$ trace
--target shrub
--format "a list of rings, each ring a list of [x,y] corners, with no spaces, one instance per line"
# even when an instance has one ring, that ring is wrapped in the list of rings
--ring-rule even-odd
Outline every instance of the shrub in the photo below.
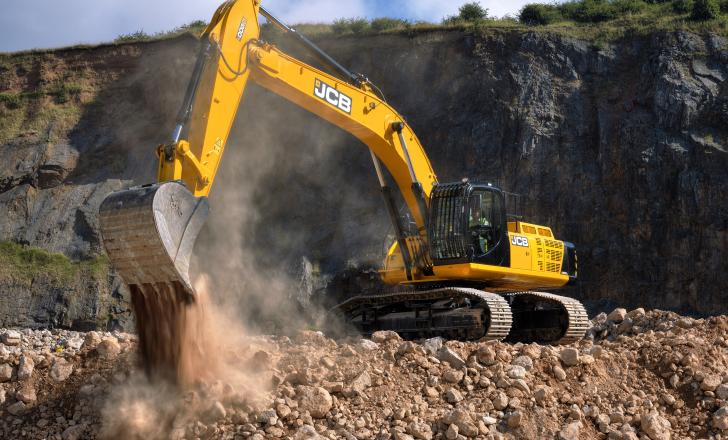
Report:
[[[132,33],[119,35],[114,41],[116,43],[130,42],[139,41],[146,41],[152,38],[149,34],[146,34],[143,30],[139,30]]]
[[[449,17],[443,20],[443,24],[473,23],[485,20],[488,18],[488,9],[484,8],[477,2],[465,3],[460,7],[458,15]]]
[[[586,22],[594,23],[601,22],[613,19],[617,17],[617,11],[613,4],[605,0],[583,0],[581,1],[575,1],[563,4],[561,7],[562,14],[566,17],[579,22]]]
[[[728,0],[721,0],[720,5],[720,11],[723,13],[728,13]]]
[[[404,20],[383,17],[372,20],[370,25],[372,30],[379,32],[394,29],[403,28],[408,26],[408,22]]]
[[[710,20],[714,19],[718,17],[720,13],[720,8],[718,0],[695,0],[692,10],[691,17],[694,20]]]
[[[0,93],[0,102],[5,104],[6,108],[11,109],[15,109],[21,107],[21,97],[19,94],[11,93]]]
[[[672,9],[675,13],[681,14],[685,14],[690,12],[693,8],[693,0],[674,0],[671,5]]]
[[[546,25],[557,21],[562,18],[559,10],[556,6],[540,4],[528,4],[523,7],[519,14],[519,22],[529,25]]]
[[[624,15],[638,13],[642,11],[647,6],[645,2],[641,0],[613,0],[612,4],[615,10],[618,15]]]
[[[332,25],[332,29],[334,33],[339,34],[348,34],[346,33],[360,34],[370,29],[370,25],[369,21],[364,18],[353,18],[349,19],[336,19]]]
[[[61,104],[68,102],[72,97],[77,97],[83,91],[80,85],[72,83],[65,83],[65,82],[58,85],[47,92],[48,95],[53,96],[56,103]]]
[[[459,18],[465,21],[473,22],[476,21],[484,20],[487,18],[488,10],[484,8],[477,2],[473,2],[471,3],[467,3],[463,5],[459,8]]]

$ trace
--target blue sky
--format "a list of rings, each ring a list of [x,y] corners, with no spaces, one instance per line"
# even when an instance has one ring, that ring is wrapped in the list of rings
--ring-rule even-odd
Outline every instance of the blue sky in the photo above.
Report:
[[[61,47],[81,43],[98,43],[112,40],[119,35],[142,30],[150,34],[171,29],[198,19],[208,20],[222,0],[5,0],[0,18],[0,53],[37,48]],[[263,6],[287,23],[308,22],[329,22],[340,17],[364,17],[373,18],[383,16],[439,22],[443,17],[457,13],[458,7],[469,0],[263,0]],[[514,14],[529,0],[480,0],[481,5],[489,9],[492,16],[500,16]]]

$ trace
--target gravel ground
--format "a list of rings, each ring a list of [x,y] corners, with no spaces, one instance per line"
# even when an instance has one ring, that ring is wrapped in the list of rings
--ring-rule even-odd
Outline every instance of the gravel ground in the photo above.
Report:
[[[566,346],[447,341],[438,338],[422,341],[403,341],[393,332],[377,332],[369,339],[333,340],[318,332],[302,331],[294,337],[250,336],[220,346],[216,354],[225,359],[225,373],[198,380],[190,390],[178,390],[166,384],[149,384],[138,367],[134,334],[10,329],[0,330],[0,432],[1,438],[58,439],[112,438],[127,439],[201,439],[278,438],[301,439],[527,439],[649,439],[728,438],[728,317],[722,316],[696,320],[669,312],[619,309],[593,318],[593,327],[582,341]]]

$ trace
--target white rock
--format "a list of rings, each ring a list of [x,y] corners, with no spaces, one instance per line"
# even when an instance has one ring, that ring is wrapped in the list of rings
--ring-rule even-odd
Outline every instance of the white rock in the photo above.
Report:
[[[56,358],[56,359],[52,366],[50,371],[50,375],[53,380],[57,382],[62,382],[66,380],[72,374],[73,370],[73,365],[64,359],[60,358]]]
[[[464,374],[462,370],[447,369],[443,375],[443,381],[450,383],[459,383],[464,379]]]
[[[589,350],[589,354],[595,359],[599,359],[603,356],[604,350],[602,346],[600,345],[595,345]]]
[[[497,423],[497,419],[493,417],[489,416],[484,416],[482,419],[485,425],[489,426],[494,425]]]
[[[13,370],[12,366],[6,363],[1,365],[0,366],[0,382],[5,382],[9,381],[12,377],[12,374]]]
[[[564,426],[559,433],[559,440],[579,440],[579,432],[582,424],[578,421],[574,421]]]
[[[449,363],[451,367],[459,369],[467,365],[466,364],[465,361],[454,351],[447,347],[444,347],[437,351],[437,356],[440,361],[447,362]]]
[[[671,424],[665,419],[655,412],[653,412],[648,415],[642,417],[640,422],[641,428],[652,440],[671,440]]]
[[[15,346],[19,345],[22,341],[21,333],[15,330],[7,330],[0,335],[0,339],[3,344],[10,346]]]
[[[206,413],[207,418],[213,421],[217,421],[221,420],[225,418],[228,413],[220,401],[215,401],[208,409]]]
[[[497,358],[495,350],[489,345],[484,345],[479,348],[476,354],[478,361],[482,363],[487,366],[493,365],[497,362]]]
[[[304,425],[298,429],[293,438],[293,440],[323,440],[324,438],[318,434],[314,427],[308,425]]]
[[[453,388],[450,388],[446,391],[445,396],[445,400],[450,403],[454,404],[458,403],[463,400],[463,397],[461,393],[457,389]]]
[[[722,407],[713,414],[712,421],[714,427],[723,430],[728,430],[728,407]]]
[[[451,424],[446,431],[445,435],[446,439],[451,440],[456,440],[458,437],[459,433],[459,429],[457,425],[455,424]]]
[[[358,347],[363,350],[368,351],[376,350],[379,348],[379,344],[371,340],[367,339],[361,339],[358,344]]]
[[[417,439],[424,440],[431,440],[433,436],[431,428],[427,423],[414,421],[407,425],[407,432],[412,435]]]
[[[27,385],[18,390],[15,395],[16,399],[23,402],[27,404],[31,404],[36,402],[37,398],[35,388],[31,385]]]
[[[353,392],[360,393],[364,391],[364,390],[371,386],[372,382],[371,381],[371,377],[367,371],[365,370],[354,378],[349,385],[349,390],[350,388]]]
[[[626,317],[629,318],[633,319],[633,320],[644,316],[645,314],[645,309],[643,308],[638,308],[633,310],[626,314]]]
[[[19,380],[24,380],[29,379],[32,375],[35,367],[35,363],[33,359],[29,356],[23,355],[20,359],[17,375]]]
[[[530,371],[533,367],[533,360],[528,356],[522,355],[513,360],[512,364],[515,365],[523,367],[526,371]]]
[[[716,390],[715,392],[717,397],[724,400],[728,399],[728,384],[721,384]]]
[[[495,409],[500,411],[504,409],[508,406],[509,400],[505,393],[499,392],[493,400],[492,402]]]
[[[101,341],[101,335],[95,331],[91,331],[86,334],[83,343],[82,348],[87,349],[94,349]]]
[[[510,428],[515,428],[519,427],[522,421],[522,416],[521,412],[517,411],[513,412],[513,413],[509,414],[506,420],[507,426]]]
[[[722,381],[720,376],[716,375],[707,375],[703,380],[700,386],[703,391],[714,391],[720,386]]]
[[[627,314],[626,309],[622,308],[616,308],[607,316],[607,320],[613,322],[618,323],[623,321]]]
[[[319,387],[303,386],[298,386],[296,389],[296,394],[298,405],[300,411],[308,411],[313,418],[324,418],[331,409],[333,402],[331,395],[323,388]]]
[[[371,340],[377,343],[384,343],[390,341],[401,341],[401,337],[397,333],[393,331],[377,331],[372,334]]]
[[[69,427],[63,431],[62,436],[62,440],[79,440],[83,438],[84,432],[86,429],[86,424],[81,424],[79,425],[74,425]]]
[[[552,369],[554,376],[557,380],[561,381],[565,380],[567,376],[565,372],[562,368],[557,365],[554,365]]]
[[[117,357],[121,351],[121,348],[119,344],[117,339],[112,337],[107,337],[100,342],[96,348],[96,351],[102,359],[113,359]]]
[[[526,369],[523,367],[519,365],[514,365],[509,368],[508,373],[507,373],[510,378],[515,379],[523,379],[526,375]]]
[[[442,344],[444,341],[439,335],[438,337],[425,340],[422,345],[427,353],[433,356],[436,356],[438,351],[442,348]]]

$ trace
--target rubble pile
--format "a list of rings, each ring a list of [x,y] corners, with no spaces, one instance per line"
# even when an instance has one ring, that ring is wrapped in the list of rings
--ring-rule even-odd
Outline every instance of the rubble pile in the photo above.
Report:
[[[728,316],[695,319],[668,312],[618,309],[607,315],[598,315],[583,341],[566,346],[430,340],[404,341],[394,332],[377,332],[369,339],[333,340],[316,331],[300,331],[295,337],[259,336],[246,338],[246,344],[225,348],[223,355],[242,371],[253,371],[256,386],[242,386],[223,377],[197,382],[191,389],[164,394],[163,400],[145,404],[146,394],[131,406],[123,391],[137,387],[144,378],[137,366],[135,335],[119,333],[13,330],[0,330],[0,438],[71,440],[93,438],[238,439],[393,439],[397,440],[534,438],[654,440],[728,438]]]

